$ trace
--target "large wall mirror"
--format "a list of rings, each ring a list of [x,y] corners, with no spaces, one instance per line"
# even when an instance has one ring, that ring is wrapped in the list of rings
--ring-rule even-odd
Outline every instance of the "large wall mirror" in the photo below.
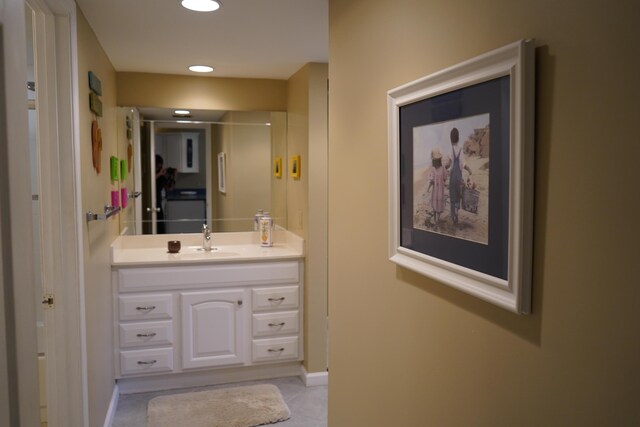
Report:
[[[286,228],[286,174],[282,169],[287,163],[286,142],[287,116],[285,112],[254,111],[193,111],[179,115],[172,109],[121,107],[118,113],[118,157],[122,165],[119,184],[122,203],[127,205],[120,214],[120,227],[124,234],[163,234],[200,232],[205,223],[215,232],[250,231],[254,229],[254,215],[259,209],[270,212],[276,226]]]

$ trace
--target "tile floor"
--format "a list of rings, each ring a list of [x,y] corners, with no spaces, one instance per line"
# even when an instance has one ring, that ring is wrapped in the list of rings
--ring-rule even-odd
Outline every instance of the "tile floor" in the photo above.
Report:
[[[327,386],[306,387],[299,377],[288,377],[261,381],[255,381],[206,387],[184,389],[122,395],[119,398],[118,404],[112,427],[146,427],[146,416],[147,404],[152,398],[162,395],[246,385],[261,384],[267,383],[277,385],[291,413],[291,419],[272,425],[276,427],[327,427]]]

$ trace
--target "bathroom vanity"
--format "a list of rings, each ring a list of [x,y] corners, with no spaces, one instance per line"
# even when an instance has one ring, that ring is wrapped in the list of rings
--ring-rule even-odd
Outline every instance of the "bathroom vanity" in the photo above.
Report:
[[[182,385],[199,385],[188,378],[211,383],[221,380],[240,380],[278,376],[288,371],[298,374],[303,356],[303,270],[304,242],[292,233],[276,231],[274,247],[259,247],[257,233],[222,233],[214,235],[214,251],[202,251],[202,234],[120,236],[112,246],[112,280],[113,286],[115,371],[120,383],[132,378],[142,384],[145,377],[153,377],[143,389],[157,388],[150,384],[162,380],[164,384],[177,380]],[[168,240],[181,240],[180,253],[167,253]]]

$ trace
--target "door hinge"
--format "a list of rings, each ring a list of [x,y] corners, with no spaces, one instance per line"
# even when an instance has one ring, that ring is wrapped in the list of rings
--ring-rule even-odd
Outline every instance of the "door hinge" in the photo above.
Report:
[[[45,307],[46,308],[53,308],[54,304],[54,298],[53,294],[44,294],[42,298],[42,303]]]

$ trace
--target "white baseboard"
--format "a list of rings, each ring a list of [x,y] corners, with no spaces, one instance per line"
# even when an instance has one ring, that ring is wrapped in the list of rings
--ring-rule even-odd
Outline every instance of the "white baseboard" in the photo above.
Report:
[[[230,383],[296,376],[300,376],[300,361],[277,364],[268,364],[244,367],[228,368],[194,372],[186,372],[163,375],[155,375],[144,377],[124,378],[118,379],[119,393],[124,394],[193,387],[216,385]]]
[[[303,365],[301,368],[301,378],[307,387],[320,386],[324,386],[328,385],[328,372],[326,371],[322,372],[308,373]]]
[[[119,396],[119,389],[117,384],[114,384],[114,388],[108,410],[105,418],[104,427],[111,427],[113,423],[116,413]]]

